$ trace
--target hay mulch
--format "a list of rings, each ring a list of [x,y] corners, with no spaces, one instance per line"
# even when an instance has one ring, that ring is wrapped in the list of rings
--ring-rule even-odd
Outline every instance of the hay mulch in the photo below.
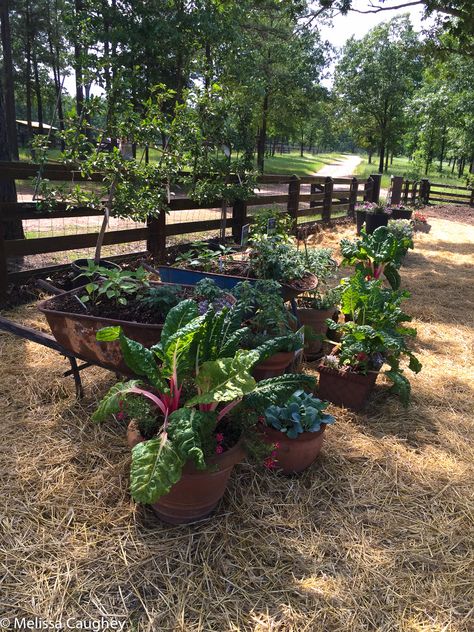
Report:
[[[55,621],[62,619],[119,621],[133,631],[287,632],[346,631],[460,632],[472,630],[474,614],[473,495],[474,445],[472,427],[473,399],[473,227],[435,218],[431,234],[416,235],[416,250],[408,255],[402,278],[414,297],[409,306],[419,333],[415,347],[425,368],[413,381],[413,404],[405,411],[381,379],[366,413],[356,414],[332,406],[338,422],[328,431],[321,458],[305,474],[287,479],[246,463],[237,468],[224,501],[208,522],[173,529],[158,522],[147,508],[134,506],[127,493],[129,459],[123,428],[113,422],[98,428],[89,419],[98,397],[114,379],[99,368],[84,372],[86,399],[75,402],[72,382],[60,376],[67,366],[58,354],[0,332],[0,403],[3,437],[0,447],[0,615]],[[12,317],[47,330],[32,305],[11,312]],[[320,243],[335,245],[349,227],[340,227],[316,237]]]

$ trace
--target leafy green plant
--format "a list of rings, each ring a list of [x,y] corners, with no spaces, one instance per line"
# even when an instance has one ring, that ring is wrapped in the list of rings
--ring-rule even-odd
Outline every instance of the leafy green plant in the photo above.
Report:
[[[259,280],[254,283],[246,282],[241,282],[235,286],[233,293],[237,300],[237,307],[246,323],[248,328],[247,332],[243,339],[243,345],[247,348],[264,345],[267,350],[266,357],[281,351],[297,351],[302,345],[300,336],[295,333],[296,325],[296,320],[292,314],[286,307],[281,294],[281,287],[278,282],[267,280]]]
[[[149,349],[126,337],[120,327],[109,327],[98,332],[97,338],[102,341],[118,340],[126,363],[139,379],[114,385],[105,396],[92,418],[99,422],[126,409],[128,399],[137,395],[145,397],[155,406],[161,424],[156,436],[135,446],[132,451],[131,494],[139,502],[152,503],[168,492],[179,479],[186,460],[192,460],[198,469],[206,469],[206,459],[216,448],[214,432],[218,423],[228,417],[233,409],[248,398],[256,410],[264,404],[268,406],[286,397],[299,386],[313,384],[313,379],[300,375],[287,375],[256,383],[250,372],[253,367],[262,358],[262,350],[243,350],[239,347],[246,330],[240,327],[240,314],[231,310],[224,310],[217,315],[211,308],[204,316],[199,316],[197,304],[190,299],[182,302],[170,311],[164,324],[160,343]]]
[[[295,439],[303,432],[316,432],[320,430],[322,424],[329,425],[335,422],[334,417],[323,412],[328,406],[328,402],[323,402],[312,395],[301,389],[295,391],[283,406],[271,405],[265,411],[264,418],[267,425],[276,429],[285,434],[290,438]]]
[[[411,221],[406,219],[399,219],[395,220],[391,219],[388,223],[388,231],[396,237],[399,241],[408,240],[413,241],[414,231],[413,225]]]
[[[342,239],[340,244],[341,252],[344,258],[342,265],[354,265],[357,270],[372,278],[377,279],[384,275],[393,289],[398,289],[401,281],[398,270],[402,260],[408,249],[413,247],[413,241],[407,238],[399,240],[387,227],[383,226],[376,229],[373,234],[369,235],[362,229],[360,239],[354,241]]]
[[[215,249],[210,248],[207,243],[200,242],[196,242],[190,249],[176,256],[174,266],[198,270],[208,272],[220,272],[225,273],[228,263],[227,258],[234,253],[233,249],[223,244],[218,245]]]
[[[409,297],[409,293],[384,288],[380,280],[366,280],[361,271],[344,282],[341,303],[342,312],[352,319],[342,323],[336,323],[330,319],[326,321],[329,329],[338,332],[341,336],[336,355],[338,367],[364,373],[371,371],[379,371],[385,362],[391,368],[384,373],[393,383],[392,390],[400,395],[403,404],[407,406],[410,396],[410,384],[401,367],[401,359],[408,358],[408,368],[417,374],[421,369],[421,364],[408,347],[407,338],[416,336],[416,330],[404,325],[412,319],[401,308],[401,303]],[[333,355],[325,363],[333,369],[335,362]]]
[[[267,209],[261,209],[253,218],[253,222],[251,228],[251,236],[250,240],[253,247],[257,247],[260,242],[269,239],[286,243],[291,242],[292,238],[293,220],[289,214],[281,211],[278,207],[274,207]],[[268,229],[269,219],[274,225],[270,233]]]
[[[96,265],[93,261],[89,260],[80,276],[86,277],[90,280],[84,287],[86,294],[79,297],[83,304],[90,303],[95,305],[101,302],[105,298],[111,300],[117,305],[127,305],[129,296],[135,297],[146,290],[149,286],[148,273],[141,267],[134,271],[126,271],[113,268],[108,268]]]
[[[145,294],[140,297],[140,301],[155,312],[162,314],[166,314],[182,300],[182,291],[180,287],[176,285],[156,285],[149,287]]]

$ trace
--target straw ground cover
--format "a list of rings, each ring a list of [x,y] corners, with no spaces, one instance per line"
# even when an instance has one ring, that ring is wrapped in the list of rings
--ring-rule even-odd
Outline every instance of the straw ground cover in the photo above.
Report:
[[[284,478],[246,463],[238,467],[222,506],[207,523],[173,529],[160,524],[146,508],[134,506],[127,493],[129,458],[122,427],[116,422],[97,429],[89,420],[95,403],[114,377],[96,368],[84,373],[86,399],[75,402],[72,384],[60,376],[66,365],[59,355],[1,333],[0,405],[3,435],[0,465],[0,614],[54,620],[73,618],[126,622],[124,630],[286,632],[341,631],[463,632],[472,629],[473,611],[473,390],[472,353],[474,337],[472,281],[474,226],[434,218],[432,233],[416,236],[416,251],[408,254],[403,279],[414,295],[409,307],[419,332],[415,348],[425,367],[413,380],[413,404],[405,411],[396,398],[387,398],[385,384],[379,384],[366,414],[356,414],[331,406],[338,423],[329,429],[321,459],[301,477]],[[13,317],[47,330],[31,305],[9,313]],[[352,227],[320,233],[314,241],[334,245]]]

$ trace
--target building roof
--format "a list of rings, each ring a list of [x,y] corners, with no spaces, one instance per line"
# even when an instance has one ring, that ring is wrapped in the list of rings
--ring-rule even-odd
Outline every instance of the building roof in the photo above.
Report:
[[[49,131],[50,129],[55,130],[59,129],[57,128],[48,124],[44,123],[43,124],[43,129]],[[31,121],[31,125],[33,129],[38,129],[41,127],[40,126],[39,122],[35,121]],[[17,119],[16,122],[17,124],[25,126],[28,126],[28,121],[24,120],[21,120]]]

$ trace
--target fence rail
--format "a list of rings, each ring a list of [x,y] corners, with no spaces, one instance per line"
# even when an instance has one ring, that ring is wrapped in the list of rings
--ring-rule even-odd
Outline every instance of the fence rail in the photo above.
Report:
[[[463,186],[432,182],[426,178],[416,181],[410,181],[400,176],[392,176],[389,194],[389,199],[391,204],[413,204],[418,203],[426,205],[436,202],[474,206],[474,189]]]
[[[228,228],[236,242],[240,240],[242,227],[251,222],[259,207],[278,205],[281,211],[287,210],[293,220],[294,229],[344,216],[353,216],[356,203],[360,201],[379,201],[380,175],[375,175],[363,180],[354,177],[342,178],[266,174],[257,178],[257,188],[266,185],[267,194],[257,193],[245,201],[237,200],[229,211],[229,216],[223,220],[220,214],[221,201],[217,200],[213,205],[199,204],[186,197],[173,198],[169,205],[169,212],[162,211],[155,217],[150,217],[143,227],[107,231],[103,245],[127,244],[146,240],[148,250],[159,263],[165,261],[168,237],[190,235]],[[98,232],[93,232],[21,239],[5,239],[6,223],[11,221],[64,219],[102,216],[101,210],[85,207],[69,207],[64,201],[56,202],[52,211],[38,210],[35,202],[0,203],[0,295],[5,294],[9,283],[25,278],[25,271],[9,271],[9,261],[14,258],[88,248],[95,245]],[[38,173],[38,165],[27,163],[0,162],[0,180],[22,180],[36,178]],[[57,164],[46,164],[42,171],[42,177],[52,180],[75,182],[86,180],[77,169]],[[190,221],[178,221],[181,211],[207,211],[207,218]],[[49,266],[29,270],[30,275],[39,275],[53,268]],[[287,187],[284,193],[271,191],[272,187]],[[98,182],[104,178],[101,174],[95,174],[90,180]],[[219,217],[209,219],[209,211],[219,213]]]

